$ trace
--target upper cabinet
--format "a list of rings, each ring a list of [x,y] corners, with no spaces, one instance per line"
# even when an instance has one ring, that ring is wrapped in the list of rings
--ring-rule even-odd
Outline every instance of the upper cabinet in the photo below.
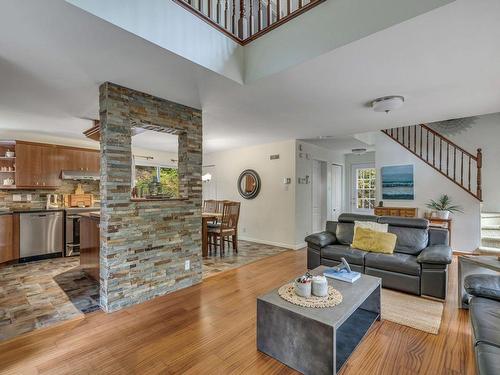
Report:
[[[99,172],[99,160],[100,156],[99,151],[94,150],[55,145],[34,143],[21,141],[16,141],[15,148],[16,159],[15,166],[15,188],[32,188],[36,189],[51,188],[57,188],[62,184],[61,175],[62,170]]]

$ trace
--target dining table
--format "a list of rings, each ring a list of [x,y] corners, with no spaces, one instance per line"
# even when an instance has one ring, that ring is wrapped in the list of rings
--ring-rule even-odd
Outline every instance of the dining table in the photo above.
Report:
[[[202,215],[202,257],[207,257],[208,255],[208,223],[211,222],[215,221],[221,218],[222,217],[222,213],[203,212]]]

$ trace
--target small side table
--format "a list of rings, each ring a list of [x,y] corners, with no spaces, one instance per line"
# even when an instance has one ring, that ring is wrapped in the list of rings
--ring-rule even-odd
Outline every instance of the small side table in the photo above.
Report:
[[[429,221],[429,226],[432,227],[447,229],[449,233],[449,241],[448,245],[451,246],[452,230],[452,220],[451,218],[447,219],[443,219],[432,217],[426,217]]]

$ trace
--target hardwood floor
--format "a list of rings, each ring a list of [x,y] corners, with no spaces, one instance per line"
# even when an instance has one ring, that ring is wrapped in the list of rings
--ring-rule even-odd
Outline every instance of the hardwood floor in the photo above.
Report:
[[[0,344],[0,374],[145,374],[295,374],[296,372],[256,350],[255,334],[256,296],[291,279],[305,270],[305,251],[290,251],[211,277],[199,285],[111,314],[100,312],[88,314],[81,320],[42,330]],[[456,260],[451,268],[449,294],[439,335],[432,335],[386,321],[377,322],[341,372],[342,375],[387,374],[474,374],[474,363],[467,312],[456,308]]]

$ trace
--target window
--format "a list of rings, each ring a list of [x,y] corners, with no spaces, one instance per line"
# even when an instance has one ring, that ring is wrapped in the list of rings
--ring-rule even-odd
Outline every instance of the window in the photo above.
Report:
[[[362,210],[364,209],[369,210],[374,208],[376,199],[375,195],[376,183],[376,168],[360,168],[356,170],[356,208]]]
[[[135,182],[134,184],[137,189],[137,193],[141,198],[150,194],[150,184],[159,182],[161,191],[160,194],[171,198],[175,198],[179,196],[179,186],[178,171],[176,167],[154,166],[135,165]]]

